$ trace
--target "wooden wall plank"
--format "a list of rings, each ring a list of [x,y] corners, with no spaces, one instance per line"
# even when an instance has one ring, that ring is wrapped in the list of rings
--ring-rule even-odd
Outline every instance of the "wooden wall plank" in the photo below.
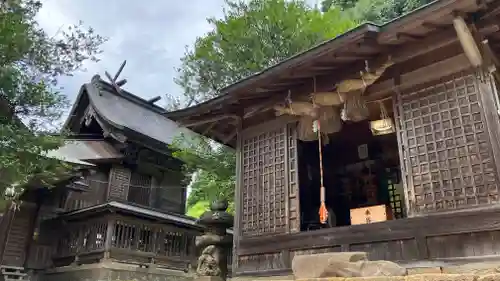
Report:
[[[238,257],[244,261],[244,268],[238,267],[233,271],[236,275],[255,273],[264,274],[278,269],[285,270],[290,270],[292,260],[295,255],[300,254],[346,251],[367,251],[371,259],[382,259],[403,262],[409,262],[422,261],[430,259],[445,259],[488,256],[496,255],[500,258],[500,213],[500,206],[495,208],[485,209],[456,213],[438,214],[425,217],[417,217],[364,225],[349,226],[297,233],[255,238],[242,237],[240,243]],[[278,257],[282,259],[289,250],[289,262],[276,267]]]

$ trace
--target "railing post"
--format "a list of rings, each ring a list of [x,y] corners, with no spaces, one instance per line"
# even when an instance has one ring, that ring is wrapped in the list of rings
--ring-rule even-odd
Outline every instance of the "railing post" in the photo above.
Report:
[[[105,239],[105,246],[104,259],[109,259],[112,245],[112,241],[114,232],[115,224],[116,220],[114,216],[110,215],[107,220],[107,227]]]
[[[227,233],[227,228],[233,227],[233,216],[226,211],[228,207],[227,201],[216,201],[211,204],[210,210],[203,213],[198,222],[201,225],[205,227],[205,232],[201,235],[196,237],[195,244],[199,250],[199,254],[196,272],[201,279],[213,279],[221,281],[225,281],[228,273],[228,266],[227,268],[229,250],[232,246],[232,236]]]

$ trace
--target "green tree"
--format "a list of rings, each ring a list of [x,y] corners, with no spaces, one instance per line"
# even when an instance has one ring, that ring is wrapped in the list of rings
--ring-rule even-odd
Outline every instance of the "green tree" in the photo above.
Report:
[[[340,9],[350,14],[353,19],[363,22],[373,22],[381,24],[387,22],[412,11],[428,3],[432,2],[432,0],[323,0],[321,3],[321,7],[323,11],[327,11],[331,9]]]
[[[189,106],[217,96],[221,88],[272,65],[356,26],[357,22],[350,20],[338,9],[330,9],[323,14],[318,8],[308,6],[304,1],[266,0],[252,0],[248,1],[226,1],[227,8],[222,19],[209,18],[208,22],[214,27],[212,31],[197,39],[193,47],[188,49],[181,62],[176,83],[184,89],[183,99],[169,99],[174,107]],[[186,162],[191,171],[199,171],[188,200],[188,207],[194,206],[198,202],[210,200],[216,195],[232,202],[234,196],[235,174],[235,152],[221,145],[216,145],[204,139],[200,139],[193,142],[188,148],[180,149],[175,155]]]
[[[65,168],[58,160],[47,158],[43,156],[46,151],[57,148],[61,143],[61,137],[52,134],[57,128],[61,115],[68,104],[66,97],[57,90],[57,81],[60,76],[69,75],[81,69],[84,60],[97,61],[96,55],[100,53],[99,47],[106,40],[91,29],[83,29],[81,22],[50,37],[36,22],[35,17],[42,5],[38,0],[8,0],[2,2],[0,14],[0,194],[5,194],[5,189],[11,187],[16,195],[22,190],[16,189],[35,177],[44,183],[44,179],[50,178]]]

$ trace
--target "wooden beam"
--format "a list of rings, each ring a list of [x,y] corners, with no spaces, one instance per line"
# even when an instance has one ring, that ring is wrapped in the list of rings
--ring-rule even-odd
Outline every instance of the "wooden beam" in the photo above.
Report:
[[[442,48],[458,41],[455,31],[453,27],[449,27],[444,31],[439,31],[433,32],[428,36],[426,38],[416,42],[409,43],[404,46],[400,46],[392,47],[389,51],[392,55],[393,63],[399,63],[424,54],[434,51],[434,50]],[[499,24],[492,24],[488,25],[479,27],[479,32],[484,35],[499,31],[500,29]]]
[[[205,118],[202,120],[191,121],[187,122],[183,122],[182,125],[189,128],[190,127],[196,126],[209,123],[214,122],[220,121],[226,119],[235,119],[240,118],[236,115],[219,115],[221,116],[216,116],[209,118]]]
[[[397,34],[398,41],[400,39],[411,41],[418,41],[424,39],[422,38],[426,38],[424,36],[416,35],[408,33],[404,33],[402,32]]]
[[[493,75],[497,82],[500,82],[500,74],[499,70],[500,66],[500,61],[495,53],[489,44],[488,39],[486,39],[481,42],[482,44],[484,55],[487,61],[486,63],[488,64],[487,66]]]
[[[322,56],[321,63],[316,63],[318,64],[327,65],[325,64],[341,63],[345,63],[362,59],[368,59],[372,57],[374,55],[353,54],[355,53],[349,52],[347,53],[337,53],[334,55],[327,55],[323,57]],[[315,64],[311,64],[312,67]]]
[[[310,68],[314,71],[331,71],[335,69],[338,69],[338,66],[331,66],[333,65],[328,66],[324,65],[325,66],[318,66],[314,65]]]
[[[389,23],[384,26],[385,31],[380,34],[377,41],[382,44],[389,44],[397,42],[397,33],[409,33],[418,28],[421,27],[424,22],[436,22],[440,21],[444,18],[449,17],[453,10],[471,11],[476,10],[478,6],[476,1],[470,0],[442,0],[426,7],[415,13],[410,14],[407,16],[398,20]]]
[[[430,22],[425,22],[421,25],[424,27],[432,31],[437,30],[443,30],[449,27],[449,25],[443,24],[438,24]]]
[[[229,142],[234,139],[234,138],[237,134],[238,130],[236,127],[233,132],[226,137],[226,138],[222,140],[224,145],[228,143]]]
[[[202,133],[202,135],[205,135],[212,130],[212,129],[216,124],[216,122],[213,122],[209,124]]]
[[[407,43],[402,45],[386,47],[383,53],[391,54],[391,59],[395,64],[404,62],[416,57],[423,55],[452,44],[458,41],[454,28],[451,26],[445,30],[441,30],[430,33],[426,38],[416,42]],[[344,65],[347,69],[348,66],[350,74],[345,71],[332,71],[326,74],[316,76],[317,85],[317,91],[329,91],[333,89],[336,83],[345,79],[351,78],[364,68],[364,61],[361,60]],[[497,24],[488,23],[488,24],[479,25],[478,31],[483,35],[487,35],[496,32],[500,30],[500,26]],[[306,85],[294,88],[294,92],[311,92],[313,87]],[[370,65],[378,65],[375,63],[370,63]]]
[[[344,48],[341,49],[337,52],[342,53],[349,52],[354,53],[358,55],[371,55],[379,53],[381,50],[381,46],[379,45],[375,36],[367,36],[367,37],[363,39],[358,43],[355,44],[355,46],[351,46]]]
[[[451,25],[444,31],[437,31],[432,33],[424,39],[418,42],[405,44],[405,46],[399,46],[391,48],[386,52],[392,54],[391,58],[394,63],[402,63],[416,57],[432,52],[436,50],[450,45],[458,41],[455,31]],[[357,73],[365,67],[364,61],[358,61],[348,65],[350,73],[342,72],[339,74],[331,72],[325,75],[316,76],[316,91],[330,91],[334,89],[337,82],[345,79],[352,78]],[[370,85],[367,91],[367,95],[378,98],[383,97],[388,94],[394,87],[394,81],[392,79]],[[297,96],[308,94],[313,91],[313,87],[312,83],[305,83],[300,86],[291,89],[292,95]],[[440,69],[438,62],[438,66],[432,65],[430,68],[424,67],[424,69],[430,69],[430,73],[425,71],[421,73],[423,76],[412,78],[416,85],[426,79],[433,79],[430,74],[435,75],[436,71],[431,69]],[[500,30],[500,27],[496,24],[483,25],[479,30],[481,34],[486,35]],[[369,64],[375,67],[385,62],[379,58],[378,61],[372,60]],[[278,95],[276,94],[286,95],[286,91],[278,91],[276,92],[270,92],[269,95]],[[441,65],[449,62],[447,59]],[[411,82],[403,82],[403,84],[412,83]],[[445,68],[443,73],[447,73]]]
[[[392,61],[396,64],[398,64],[414,58],[447,46],[459,41],[454,30],[451,26],[445,30],[440,30],[430,33],[426,38],[419,41],[396,46],[385,46],[383,52],[387,54],[391,54]],[[343,80],[356,77],[360,70],[364,70],[365,64],[364,59],[342,66],[343,71],[331,71],[325,74],[316,76],[316,91],[329,91],[333,90],[336,84]],[[481,35],[486,36],[500,30],[498,24],[494,23],[480,23],[476,25]],[[311,93],[313,89],[312,83],[305,83],[291,89],[293,95],[302,95]],[[242,96],[230,94],[217,99],[217,103],[223,105],[232,100],[236,101],[241,100]],[[386,82],[382,85],[377,83],[368,89],[373,93],[386,93],[387,89],[382,86],[392,82]],[[377,58],[369,60],[371,66],[375,66],[380,65],[387,61],[381,61],[382,56],[378,55]],[[286,95],[288,90],[280,90],[266,93],[268,96],[275,95]],[[246,88],[247,96],[259,94],[265,89],[260,89],[261,92],[255,92],[256,88]],[[207,107],[205,111],[213,111],[213,108]],[[306,73],[311,78],[316,75],[309,73]],[[248,94],[252,89],[254,93]],[[206,120],[201,122],[211,122]],[[261,84],[260,87],[265,86]]]
[[[281,94],[266,101],[258,105],[247,108],[244,109],[243,118],[244,119],[249,118],[258,113],[266,110],[272,108],[275,104],[285,100],[286,96],[285,94]]]
[[[414,71],[402,74],[399,77],[399,82],[397,83],[395,78],[390,79],[371,85],[367,90],[366,96],[368,101],[376,100],[389,95],[394,91],[396,87],[400,91],[434,80],[459,72],[472,68],[465,54],[460,54],[450,58],[422,68],[420,68]]]

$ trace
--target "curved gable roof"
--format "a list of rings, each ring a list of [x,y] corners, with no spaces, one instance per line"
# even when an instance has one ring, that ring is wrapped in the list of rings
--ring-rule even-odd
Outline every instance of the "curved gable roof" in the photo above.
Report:
[[[100,118],[111,126],[120,130],[127,129],[149,137],[165,144],[171,144],[175,137],[183,133],[191,133],[186,129],[179,126],[176,122],[171,120],[164,115],[164,109],[130,93],[123,90],[119,93],[109,84],[100,79],[101,78],[97,75],[92,78],[92,82],[83,85],[67,120],[64,127],[67,128],[79,109],[83,95],[87,96],[90,104]]]

